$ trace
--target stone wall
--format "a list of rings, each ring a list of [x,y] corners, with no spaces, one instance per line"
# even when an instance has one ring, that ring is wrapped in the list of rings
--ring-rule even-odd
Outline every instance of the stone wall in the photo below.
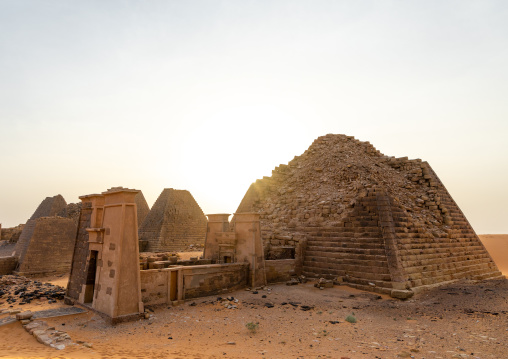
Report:
[[[76,223],[74,224],[78,225],[80,213],[81,212],[82,204],[80,203],[69,203],[68,205],[57,214],[57,216],[71,219]]]
[[[19,239],[23,230],[24,226],[24,224],[17,225],[19,226],[8,228],[2,228],[0,234],[0,240],[4,240],[10,243],[16,243]]]
[[[139,235],[140,241],[145,243],[144,251],[155,252],[173,251],[186,249],[190,245],[204,245],[206,230],[206,218],[201,209],[190,193],[186,190],[164,189],[148,214],[139,231]]]
[[[92,228],[90,223],[92,212],[92,203],[89,201],[83,200],[82,206],[79,219],[76,236],[72,262],[67,290],[67,296],[75,300],[78,300],[82,290],[83,286],[86,282],[87,276],[87,267],[86,263],[89,251],[88,236],[87,228]]]
[[[309,276],[341,276],[353,286],[388,294],[461,278],[483,279],[500,277],[500,273],[463,214],[429,164],[420,160],[384,156],[370,144],[345,135],[326,135],[317,139],[304,154],[296,157],[286,165],[276,167],[271,176],[258,180],[250,186],[236,212],[260,212],[262,236],[268,257],[272,247],[294,246],[297,260],[303,260],[302,273]]]
[[[12,256],[9,256],[5,257],[0,257],[0,275],[5,275],[12,274],[12,273],[15,268],[17,264],[17,258]]]
[[[272,283],[283,282],[290,280],[292,276],[296,275],[295,266],[295,259],[282,259],[280,260],[265,260],[266,279],[268,283]]]
[[[167,304],[171,303],[168,286],[170,282],[170,273],[175,271],[179,272],[178,279],[181,283],[177,286],[181,292],[178,296],[181,299],[189,299],[218,294],[246,287],[248,279],[248,264],[243,263],[239,264],[233,264],[204,265],[179,267],[160,269],[143,270],[140,272],[141,276],[141,288],[143,304],[148,305]]]
[[[18,257],[20,262],[23,260],[33,234],[36,224],[36,219],[30,219],[25,225],[21,234],[16,244],[14,251],[14,256]]]
[[[20,260],[17,270],[17,273],[21,275],[34,275],[54,273],[66,273],[70,270],[76,232],[76,226],[73,220],[68,218],[54,217],[43,217],[28,221],[34,223],[32,235],[24,255]]]

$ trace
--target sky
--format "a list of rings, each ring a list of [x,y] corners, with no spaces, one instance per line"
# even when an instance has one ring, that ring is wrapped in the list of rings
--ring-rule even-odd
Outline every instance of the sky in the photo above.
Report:
[[[150,207],[164,188],[189,189],[205,213],[234,213],[252,181],[270,175],[273,168],[304,152],[316,137],[330,133],[346,134],[370,142],[385,155],[428,160],[478,234],[508,232],[508,1],[382,1],[156,1],[112,0],[106,1],[0,0],[0,222],[4,228],[26,222],[43,198],[61,193],[68,203],[79,202],[78,196],[102,192],[115,185],[142,190]]]

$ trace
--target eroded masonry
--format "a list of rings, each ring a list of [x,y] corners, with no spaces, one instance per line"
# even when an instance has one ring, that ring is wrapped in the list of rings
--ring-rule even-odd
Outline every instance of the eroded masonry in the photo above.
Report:
[[[9,274],[13,272],[17,274],[31,276],[66,273],[70,270],[76,232],[76,225],[80,210],[80,206],[75,204],[67,204],[64,198],[60,195],[45,198],[41,203],[25,225],[19,226],[19,230],[11,230],[9,241],[17,235],[14,248],[10,256],[0,257],[0,274]]]
[[[158,252],[176,250],[181,250],[192,244],[202,245],[204,244],[207,220],[201,209],[189,191],[166,188],[162,192],[144,219],[139,229],[140,245],[142,251]]]
[[[479,279],[498,278],[501,274],[466,218],[434,171],[426,161],[384,156],[370,144],[344,135],[328,135],[317,138],[305,153],[296,157],[286,165],[279,165],[270,176],[257,181],[251,185],[236,212],[257,212],[261,214],[261,229],[266,256],[275,258],[295,252],[301,266],[296,267],[297,272],[310,277],[341,277],[351,286],[403,298],[426,286],[464,278]]]

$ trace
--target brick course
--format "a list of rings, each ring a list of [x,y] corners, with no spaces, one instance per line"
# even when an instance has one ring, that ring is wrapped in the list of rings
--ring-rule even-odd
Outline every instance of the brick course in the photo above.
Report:
[[[146,217],[139,231],[139,237],[140,241],[147,241],[147,246],[144,251],[157,252],[170,251],[186,249],[191,244],[204,244],[207,220],[201,209],[191,194],[187,190],[164,189]]]

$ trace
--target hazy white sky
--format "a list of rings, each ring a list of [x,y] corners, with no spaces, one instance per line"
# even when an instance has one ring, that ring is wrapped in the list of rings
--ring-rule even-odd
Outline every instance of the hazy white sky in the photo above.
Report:
[[[430,163],[478,233],[508,233],[508,1],[293,1],[47,1],[0,0],[0,222],[6,227],[26,222],[43,198],[61,193],[68,202],[78,202],[78,195],[101,192],[115,185],[143,190],[150,207],[164,187],[190,190],[205,213],[234,212],[250,184],[303,152],[316,137],[329,133],[343,133],[370,142],[386,155],[422,158]]]

